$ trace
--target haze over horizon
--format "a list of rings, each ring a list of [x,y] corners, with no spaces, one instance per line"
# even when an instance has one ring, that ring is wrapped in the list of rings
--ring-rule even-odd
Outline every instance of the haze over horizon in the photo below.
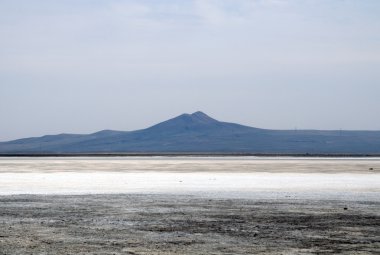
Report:
[[[142,129],[181,114],[201,111],[216,119],[265,129],[311,129],[380,130],[380,14],[380,1],[372,0],[357,1],[245,0],[196,0],[188,1],[110,0],[42,1],[2,0],[0,4],[0,100],[0,141],[59,133],[90,133],[105,129],[126,130]]]

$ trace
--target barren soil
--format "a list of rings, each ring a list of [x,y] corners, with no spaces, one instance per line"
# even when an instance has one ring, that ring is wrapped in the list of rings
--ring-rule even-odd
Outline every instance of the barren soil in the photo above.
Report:
[[[62,195],[24,195],[0,196],[0,254],[380,254],[380,202],[372,201],[365,201],[281,199],[244,199],[201,198],[197,196],[133,194],[109,195],[82,195],[78,196]]]

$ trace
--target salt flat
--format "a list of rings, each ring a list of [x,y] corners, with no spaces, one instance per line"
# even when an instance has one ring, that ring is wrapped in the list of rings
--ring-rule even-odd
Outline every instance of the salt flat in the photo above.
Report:
[[[380,159],[270,158],[239,157],[225,158],[175,158],[0,158],[0,254],[208,254],[379,254],[380,248]]]
[[[7,172],[15,173],[16,172],[57,172],[62,171],[67,172],[86,171],[93,172],[97,171],[128,172],[149,172],[153,171],[160,172],[216,172],[239,173],[246,172],[250,173],[255,172],[264,172],[279,173],[283,172],[304,173],[380,173],[380,158],[333,158],[281,157],[259,157],[244,156],[240,157],[47,157],[43,158],[29,157],[4,157],[0,158],[0,173]],[[370,167],[374,170],[369,171]]]
[[[380,159],[376,158],[363,159],[287,158],[267,158],[245,157],[214,158],[184,157],[167,158],[163,157],[151,158],[18,158],[6,158],[0,159],[0,195],[21,194],[92,194],[125,193],[154,193],[193,194],[226,197],[248,198],[260,194],[267,196],[274,192],[282,194],[293,193],[303,197],[312,195],[319,196],[324,195],[334,199],[343,198],[348,199],[360,195],[364,199],[378,199],[376,193],[380,193]]]

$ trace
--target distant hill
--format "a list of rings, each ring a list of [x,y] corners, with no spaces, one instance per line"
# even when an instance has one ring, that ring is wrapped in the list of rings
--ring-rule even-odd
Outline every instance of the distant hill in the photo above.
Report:
[[[151,153],[171,152],[176,153],[184,152],[213,153],[257,153],[280,154],[296,153],[303,154],[307,153],[314,154],[380,154],[380,131],[331,131],[309,130],[271,130],[255,128],[232,123],[218,121],[201,112],[196,112],[192,114],[184,114],[145,129],[130,132],[106,130],[87,135],[69,134],[50,135],[41,137],[22,139],[0,143],[0,153],[107,153],[138,153],[142,152]]]

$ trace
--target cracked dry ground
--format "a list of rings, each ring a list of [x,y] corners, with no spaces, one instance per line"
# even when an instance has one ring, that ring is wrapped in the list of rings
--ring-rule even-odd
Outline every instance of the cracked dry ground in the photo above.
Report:
[[[299,200],[295,199],[267,200],[210,199],[189,196],[169,195],[115,195],[43,196],[22,195],[20,196],[0,196],[0,254],[380,254],[380,202],[312,200]]]

